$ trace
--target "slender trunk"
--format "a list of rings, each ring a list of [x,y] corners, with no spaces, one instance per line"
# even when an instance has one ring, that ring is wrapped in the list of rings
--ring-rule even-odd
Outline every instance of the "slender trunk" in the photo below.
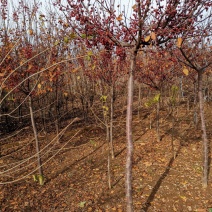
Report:
[[[157,132],[157,141],[159,142],[161,140],[160,133],[160,128],[159,130],[160,126],[159,120],[160,118],[159,114],[160,108],[160,99],[157,103],[157,107],[156,118],[156,124],[157,124],[156,128]]]
[[[197,86],[195,81],[194,83],[194,104],[193,102],[194,108],[194,118],[193,118],[195,129],[197,129],[198,125],[197,127],[198,122],[197,111]]]
[[[149,119],[149,129],[152,129],[152,119],[151,114],[150,112]]]
[[[108,162],[107,166],[108,178],[108,186],[110,190],[111,188],[111,157],[110,159],[111,155],[111,150],[110,135],[110,125],[108,119],[108,110],[105,108],[107,108],[106,103],[106,99],[103,99],[102,104],[103,111],[104,121],[106,129],[106,138],[108,146]]]
[[[138,101],[138,118],[140,121],[140,116],[141,102],[141,83],[139,83],[139,88]]]
[[[59,128],[58,119],[55,120],[55,125],[57,138],[57,143],[60,143],[59,130]]]
[[[110,113],[110,146],[111,156],[113,160],[115,157],[114,153],[113,138],[113,121],[114,105],[114,85],[111,85],[111,98]]]
[[[201,127],[202,131],[203,147],[203,188],[206,188],[208,183],[208,179],[209,161],[208,153],[209,151],[208,146],[208,142],[206,128],[204,113],[204,102],[202,88],[203,88],[202,83],[203,72],[202,71],[198,71],[198,87],[199,105],[200,109]]]
[[[107,120],[107,117],[105,117],[106,121],[105,120],[106,128],[106,137],[108,145],[108,167],[107,165],[108,173],[108,186],[110,190],[111,188],[111,157],[110,159],[111,155],[111,151],[110,136],[110,127]]]
[[[171,133],[172,131],[171,142],[172,150],[173,158],[175,159],[176,156],[174,146],[174,106],[172,106],[172,111],[171,115],[172,119],[172,129]]]
[[[44,134],[46,132],[46,128],[45,117],[45,109],[46,108],[42,109],[42,105],[44,105],[45,105],[44,101],[43,104],[40,102],[43,100],[39,100],[38,102],[40,110],[40,114],[42,121],[43,128]]]
[[[107,165],[108,171],[108,186],[110,190],[112,188],[111,183],[111,161],[110,156],[111,158],[110,153],[110,149],[108,145],[108,167]]]
[[[19,102],[18,111],[19,123],[22,123],[23,122],[22,113],[22,106]]]
[[[106,127],[106,139],[108,143],[109,148],[110,150],[110,127],[107,121],[108,120],[105,121]]]
[[[29,105],[31,120],[32,125],[35,139],[36,147],[37,158],[38,164],[39,175],[42,176],[43,176],[42,164],[40,154],[40,150],[38,138],[37,131],[34,119],[32,104],[32,100],[30,95],[29,97]]]
[[[108,163],[107,167],[108,175],[108,188],[110,189],[112,188],[111,183],[111,151],[110,136],[110,128],[107,122],[106,121],[107,126],[106,124],[106,135],[107,133],[106,137],[108,145]]]
[[[60,143],[60,139],[58,135],[59,133],[59,127],[60,129],[59,124],[59,96],[58,91],[59,93],[58,89],[58,85],[57,87],[58,83],[57,81],[56,83],[56,100],[55,111],[56,115],[55,113],[56,116],[55,125],[57,136],[57,143]]]
[[[210,102],[211,101],[210,94],[210,79],[208,74],[207,77],[207,101]]]
[[[132,109],[133,103],[133,99],[134,75],[134,71],[136,60],[136,52],[134,52],[131,59],[131,65],[129,74],[128,85],[127,107],[126,126],[127,147],[126,166],[126,194],[127,208],[127,212],[133,212],[133,208],[132,189],[132,166],[133,152],[133,148],[132,129],[132,113],[133,107]]]

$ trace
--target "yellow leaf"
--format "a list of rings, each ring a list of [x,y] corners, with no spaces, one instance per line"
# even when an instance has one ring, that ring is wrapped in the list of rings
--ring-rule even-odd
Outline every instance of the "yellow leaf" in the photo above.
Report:
[[[78,36],[73,32],[69,35],[70,39],[74,39]]]
[[[64,42],[67,43],[69,42],[69,38],[67,37],[68,36],[64,37]]]
[[[153,98],[153,102],[157,103],[158,101],[159,103],[160,97],[160,93],[154,96],[156,97]]]
[[[33,179],[35,182],[38,181],[38,176],[36,175],[32,175],[33,177]]]
[[[37,85],[38,89],[42,88],[41,87],[41,84],[40,83]]]
[[[119,21],[122,21],[123,20],[122,15],[121,13],[116,19]]]
[[[136,4],[131,7],[133,8],[131,9],[136,10],[137,6]]]
[[[40,175],[38,175],[38,180],[40,185],[44,185],[44,176]]]
[[[185,201],[186,203],[187,198],[184,196],[180,196],[181,200],[182,198],[184,202]]]
[[[156,40],[156,36],[155,32],[151,32],[151,38],[152,40]]]
[[[149,35],[145,37],[144,41],[147,42],[150,40],[151,36]]]
[[[86,203],[86,201],[83,201],[79,203],[79,207],[82,208],[84,208]]]
[[[93,52],[92,51],[88,51],[87,54],[88,56],[92,56],[93,54]]]
[[[188,76],[189,72],[187,68],[185,66],[183,69],[183,73],[187,76]]]
[[[187,185],[189,183],[186,181],[180,183],[183,185]]]
[[[54,44],[55,46],[59,44],[59,40],[58,40],[57,41],[56,40]]]
[[[80,76],[77,76],[77,80],[80,80]]]
[[[182,48],[181,47],[183,41],[181,37],[180,36],[177,40],[177,44],[176,44],[178,48]]]
[[[29,35],[33,35],[34,34],[32,29],[29,29],[28,31]]]

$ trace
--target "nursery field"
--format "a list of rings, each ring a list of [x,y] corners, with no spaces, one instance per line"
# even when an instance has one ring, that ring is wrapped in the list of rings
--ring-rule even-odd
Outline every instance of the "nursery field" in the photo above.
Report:
[[[212,134],[212,0],[190,0],[121,0],[30,0],[0,0],[0,212],[168,212],[212,212],[211,144]]]

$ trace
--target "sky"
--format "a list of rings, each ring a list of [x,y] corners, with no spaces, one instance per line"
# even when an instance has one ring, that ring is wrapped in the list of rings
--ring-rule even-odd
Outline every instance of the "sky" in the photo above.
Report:
[[[11,14],[13,9],[11,8],[16,7],[17,7],[19,1],[25,1],[29,6],[31,1],[32,4],[31,5],[33,5],[34,1],[39,2],[41,3],[41,7],[40,9],[44,14],[46,9],[53,6],[53,2],[57,0],[8,0],[9,10],[9,14]],[[115,6],[117,13],[117,17],[124,9],[126,13],[129,18],[131,15],[132,10],[132,6],[135,4],[135,0],[106,0],[106,2],[114,1],[115,2]],[[66,0],[61,0],[61,2],[66,2]],[[91,0],[91,2],[94,2],[98,0],[96,0]],[[117,7],[117,5],[120,5],[120,7]]]

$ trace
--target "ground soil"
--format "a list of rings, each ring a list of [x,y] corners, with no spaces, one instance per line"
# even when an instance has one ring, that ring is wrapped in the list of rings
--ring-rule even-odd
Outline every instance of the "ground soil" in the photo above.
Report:
[[[21,165],[19,161],[34,154],[33,135],[29,128],[22,130],[19,134],[6,139],[2,149],[2,155],[0,159],[1,175],[0,205],[0,211],[5,212],[15,211],[26,212],[79,212],[86,211],[97,212],[126,211],[125,198],[125,161],[126,153],[125,120],[125,112],[116,117],[114,124],[114,139],[115,159],[111,160],[111,171],[112,189],[108,189],[108,173],[107,169],[108,159],[108,146],[105,140],[105,130],[95,123],[86,125],[81,120],[69,126],[58,143],[53,139],[56,133],[52,130],[46,134],[39,133],[41,149],[49,145],[42,153],[44,165],[45,184],[41,186],[38,182],[33,181],[32,175],[37,172],[30,173],[36,166],[36,159],[29,159]],[[133,125],[134,145],[133,174],[133,203],[135,212],[145,211],[152,212],[192,211],[203,212],[212,211],[212,180],[210,176],[207,190],[202,188],[202,144],[201,131],[198,123],[197,130],[193,123],[193,109],[188,110],[185,102],[178,106],[178,113],[175,113],[175,121],[174,130],[172,131],[172,118],[168,113],[167,108],[161,108],[160,120],[161,130],[161,141],[157,141],[154,118],[155,114],[152,108],[141,108],[139,118],[138,111],[134,111]],[[207,103],[205,107],[206,113],[208,136],[210,142],[212,136],[212,115],[211,106]],[[150,128],[150,113],[153,121],[151,129]],[[172,132],[174,141],[174,153],[172,147]],[[14,181],[13,183],[3,184],[9,181]],[[73,120],[67,120],[66,125]],[[21,180],[22,175],[27,177]],[[5,173],[8,168],[12,169]]]

